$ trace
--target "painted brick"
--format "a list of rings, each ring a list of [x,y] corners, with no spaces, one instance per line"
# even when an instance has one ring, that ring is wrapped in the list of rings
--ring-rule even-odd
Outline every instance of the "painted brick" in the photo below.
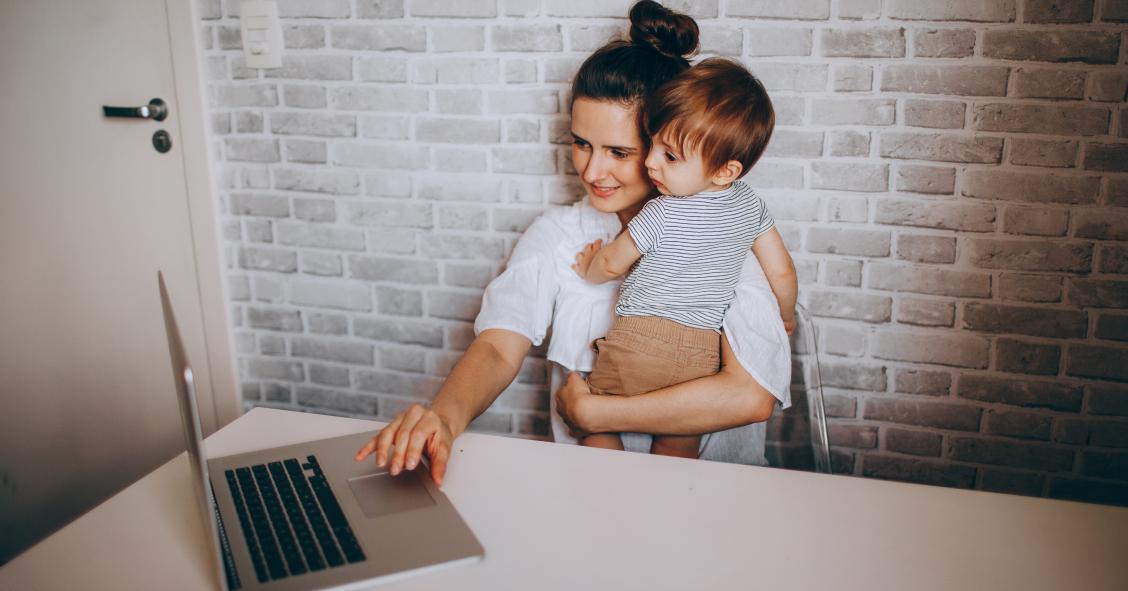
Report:
[[[867,265],[869,269],[869,288],[874,289],[960,297],[975,297],[984,298],[990,296],[990,274],[952,270],[940,267],[921,265],[910,265],[901,263],[871,262]]]
[[[302,328],[301,311],[293,310],[267,309],[265,308],[247,307],[247,321],[249,327],[276,331],[295,332],[301,332]]]
[[[1023,439],[1029,439],[1046,441],[1050,440],[1052,417],[1048,415],[1014,411],[991,409],[986,412],[984,433]]]
[[[1010,162],[1018,165],[1048,167],[1074,167],[1077,160],[1078,142],[1073,140],[1065,141],[1050,141],[1014,138],[1008,140],[1010,147]]]
[[[812,52],[812,30],[808,28],[784,28],[780,27],[766,28],[759,27],[745,29],[747,43],[747,47],[745,55],[753,57],[786,56],[809,56]]]
[[[951,373],[910,368],[896,368],[894,374],[894,391],[900,393],[933,396],[948,396],[951,387],[952,379]]]
[[[427,314],[432,317],[471,321],[476,318],[481,304],[481,294],[476,292],[471,293],[447,291],[431,291],[427,292]]]
[[[955,310],[955,305],[950,302],[911,298],[902,298],[898,304],[896,318],[897,322],[902,324],[922,326],[952,326],[954,322]]]
[[[623,31],[623,27],[616,25],[592,24],[583,23],[569,26],[567,30],[570,50],[575,51],[592,52],[612,40],[619,38]]]
[[[986,368],[989,350],[988,341],[977,336],[930,331],[890,331],[875,332],[871,346],[871,355],[878,359],[926,363],[959,367]]]
[[[282,86],[283,101],[287,106],[297,108],[308,108],[312,109],[323,108],[327,105],[326,92],[323,87],[310,85],[303,85],[287,84]]]
[[[499,260],[503,258],[504,250],[504,241],[498,237],[482,236],[437,234],[422,242],[422,250],[424,255],[431,258],[474,259]]]
[[[904,108],[905,125],[913,127],[920,127],[942,129],[962,129],[964,125],[966,107],[965,103],[953,101],[944,101],[905,99]]]
[[[775,129],[773,133],[769,144],[764,155],[768,157],[789,157],[816,158],[822,155],[824,132],[815,132],[784,129]]]
[[[954,437],[951,442],[950,456],[953,460],[995,465],[1037,469],[1048,471],[1066,471],[1072,468],[1074,455],[1071,450],[1048,446],[1043,444],[1024,443],[995,439]]]
[[[276,84],[258,84],[254,85],[222,85],[216,87],[216,100],[219,107],[268,107],[278,105],[278,93]]]
[[[364,194],[375,197],[411,197],[413,182],[409,172],[379,171],[367,174],[365,178],[366,190]]]
[[[493,17],[497,15],[497,2],[493,0],[461,0],[457,2],[451,2],[447,0],[413,0],[411,4],[411,16],[440,17]]]
[[[343,264],[340,255],[318,252],[301,252],[299,258],[300,272],[313,275],[339,277],[343,276]]]
[[[1064,236],[1068,228],[1069,218],[1069,212],[1065,210],[1053,210],[1034,208],[1012,207],[1005,210],[1003,222],[1003,231],[1009,234],[1019,234],[1045,236]]]
[[[1083,338],[1089,325],[1089,317],[1082,311],[1013,306],[1000,306],[989,303],[969,302],[963,309],[963,327],[989,333],[1002,333],[1063,338]]]
[[[1099,246],[1099,269],[1101,273],[1118,274],[1128,274],[1128,246],[1106,245]]]
[[[1067,353],[1066,374],[1074,376],[1120,381],[1128,381],[1128,368],[1124,362],[1126,348],[1122,346],[1116,347],[1105,346],[1071,345]]]
[[[887,224],[968,231],[973,232],[989,232],[995,228],[996,213],[994,206],[976,203],[942,202],[895,199],[882,199],[877,202],[875,222],[882,224]]]
[[[500,25],[492,27],[492,46],[495,51],[528,52],[557,52],[563,49],[563,38],[560,27],[556,25]]]
[[[1090,22],[1093,17],[1093,0],[1075,0],[1068,2],[1062,2],[1058,0],[1026,0],[1024,7],[1025,11],[1024,22],[1033,23],[1079,23]]]
[[[811,188],[867,192],[882,192],[888,189],[888,165],[884,164],[841,163],[816,161],[811,164],[812,175],[811,180]]]
[[[327,162],[327,150],[326,143],[322,141],[298,140],[289,140],[284,142],[286,161],[291,162],[318,164],[323,164]]]
[[[965,489],[971,489],[975,482],[976,469],[968,466],[959,466],[941,462],[876,455],[866,455],[863,460],[862,474],[867,477]]]
[[[892,301],[889,297],[843,292],[814,291],[808,295],[808,307],[813,315],[852,319],[875,323],[889,322]]]
[[[404,16],[404,0],[357,0],[357,15],[361,18],[378,18],[382,19],[399,18]]]
[[[992,492],[1036,496],[1040,496],[1042,491],[1045,487],[1046,476],[1031,472],[1024,472],[1009,470],[983,469],[981,482],[982,490]]]
[[[835,64],[833,78],[833,89],[837,92],[867,92],[872,89],[873,81],[873,67],[848,63],[844,64]]]
[[[827,205],[829,218],[833,221],[865,223],[868,219],[868,200],[864,197],[857,198],[843,197],[833,197],[828,200],[828,205]]]
[[[413,349],[383,348],[380,351],[381,368],[392,370],[419,373],[425,372],[425,354],[423,350]]]
[[[781,96],[777,95],[772,98],[773,107],[775,111],[776,119],[776,125],[802,125],[805,120],[806,100],[800,96]]]
[[[1128,388],[1122,384],[1093,384],[1088,386],[1089,394],[1089,405],[1088,409],[1091,414],[1104,415],[1128,416]]]
[[[829,57],[863,57],[896,58],[905,56],[905,31],[901,28],[890,28],[852,29],[823,29],[821,36],[822,55]]]
[[[432,377],[385,371],[357,371],[356,376],[357,387],[363,391],[384,393],[410,397],[419,400],[428,400],[434,397],[442,383],[441,379]]]
[[[726,14],[733,17],[752,17],[770,19],[809,20],[826,20],[830,14],[830,0],[799,0],[786,4],[782,4],[768,0],[731,0],[727,3]]]
[[[1011,87],[1011,95],[1021,98],[1080,99],[1084,96],[1086,72],[1068,70],[1017,68],[1013,74],[1013,81]]]
[[[878,428],[874,426],[862,425],[845,425],[833,423],[828,426],[828,438],[830,445],[848,447],[859,449],[873,449],[877,447]]]
[[[937,134],[906,132],[881,132],[880,155],[885,158],[930,160],[944,162],[983,163],[997,163],[1001,162],[1002,138],[970,137],[951,134]]]
[[[894,123],[895,117],[895,101],[886,99],[823,99],[812,101],[812,123],[820,125],[890,125]]]
[[[448,286],[478,288],[483,290],[496,275],[492,265],[477,263],[448,262],[443,264],[443,284]]]
[[[837,5],[837,16],[842,19],[857,20],[872,20],[880,17],[882,0],[838,0]]]
[[[1078,385],[1053,381],[1021,381],[1014,376],[966,374],[959,377],[958,397],[984,402],[1004,404],[1028,408],[1044,408],[1075,413],[1081,409],[1084,389]]]
[[[455,57],[445,57],[440,59],[413,61],[411,78],[413,82],[424,84],[490,84],[500,81],[500,62],[496,59],[489,58]]]
[[[243,222],[246,239],[251,242],[264,243],[270,243],[274,241],[273,234],[273,225],[271,221],[267,220],[247,220]]]
[[[1119,46],[1118,34],[1101,31],[1086,31],[1006,30],[986,30],[983,38],[982,47],[983,55],[987,58],[1055,62],[1082,62],[1096,64],[1112,64],[1117,62]]]
[[[325,47],[325,39],[326,35],[324,27],[317,25],[287,25],[282,28],[284,47],[288,49],[317,49]]]
[[[826,88],[828,77],[828,70],[826,65],[818,64],[785,64],[772,62],[748,63],[747,65],[754,75],[761,80],[768,91],[794,91],[798,92],[813,91],[821,91]]]
[[[976,37],[975,30],[963,29],[916,29],[913,36],[914,57],[943,58],[963,58],[973,56]]]
[[[415,132],[417,141],[430,142],[472,144],[481,144],[498,143],[500,139],[500,122],[495,120],[478,120],[454,118],[418,118],[415,122]]]
[[[890,233],[881,231],[833,229],[829,228],[812,228],[808,231],[807,240],[807,251],[812,252],[880,257],[889,256],[890,250]]]
[[[996,352],[995,363],[998,370],[1008,372],[1041,375],[1056,375],[1060,369],[1061,347],[1057,345],[1034,343],[1005,338],[1000,338],[996,343]]]
[[[894,188],[899,191],[929,194],[952,194],[955,188],[956,172],[954,168],[903,164],[899,164],[895,170]]]
[[[403,316],[421,316],[423,311],[422,306],[422,292],[416,289],[405,289],[383,286],[376,286],[375,291],[377,306],[377,311],[384,314]]]
[[[523,232],[531,225],[533,221],[543,213],[540,209],[516,209],[506,208],[493,210],[493,229],[497,231],[508,232]]]
[[[230,195],[230,214],[239,215],[273,217],[288,217],[290,214],[289,199],[283,196],[261,194],[235,193]]]
[[[942,443],[942,436],[938,434],[888,427],[885,431],[885,450],[894,452],[927,457],[939,457]]]
[[[327,115],[311,113],[271,113],[269,117],[271,132],[282,135],[306,135],[322,137],[354,137],[356,133],[356,118],[351,115]]]
[[[866,402],[864,419],[868,420],[885,421],[899,424],[964,431],[978,431],[982,409],[966,405],[885,398],[870,398]]]
[[[501,183],[493,179],[484,179],[475,175],[454,175],[447,177],[431,177],[423,180],[423,184],[419,187],[418,194],[419,199],[442,201],[458,201],[477,202],[498,201],[502,190]]]
[[[343,367],[333,366],[311,363],[309,366],[309,374],[311,382],[322,385],[347,388],[350,384],[350,373],[348,369]],[[317,406],[316,402],[313,406]]]
[[[718,27],[704,25],[700,26],[700,41],[699,52],[706,54],[729,56],[740,56],[744,45],[743,40],[744,34],[742,30],[730,26]]]
[[[294,198],[294,216],[299,219],[317,222],[330,222],[335,221],[336,217],[335,208],[335,202],[327,199],[303,198]]]
[[[420,146],[403,146],[392,143],[384,144],[356,143],[336,143],[330,160],[332,164],[348,167],[401,169],[408,170],[424,169],[428,167],[430,159],[427,148]]]
[[[864,331],[851,326],[840,326],[830,325],[822,327],[820,332],[822,340],[822,351],[831,355],[855,357],[861,357],[865,352],[865,346],[866,340]]]
[[[371,257],[355,255],[349,257],[349,264],[350,276],[357,279],[429,285],[438,283],[438,271],[436,263],[429,261],[412,260],[382,257]]]
[[[1076,242],[1056,242],[1050,243],[1042,241],[981,239],[972,238],[967,241],[968,251],[967,259],[973,264],[983,269],[1001,269],[1027,271],[1054,271],[1087,272],[1092,268],[1092,243]]]
[[[912,262],[933,263],[951,263],[955,261],[956,251],[956,241],[955,237],[904,234],[898,235],[896,252],[898,257]]]
[[[295,382],[305,381],[304,368],[302,363],[282,360],[260,359],[250,359],[247,366],[249,377],[260,379],[281,380]]]
[[[487,229],[489,217],[488,210],[477,206],[443,205],[438,208],[439,228],[444,229],[479,231]]]
[[[1128,99],[1128,73],[1119,68],[1118,70],[1106,71],[1100,70],[1091,72],[1089,76],[1090,84],[1090,89],[1087,96],[1090,100],[1108,102],[1122,102]]]
[[[972,124],[975,129],[985,131],[1051,134],[1077,136],[1103,135],[1108,132],[1110,116],[1108,109],[1101,107],[1045,105],[1029,104],[990,103],[976,106],[973,111]]]
[[[331,81],[350,80],[352,76],[352,58],[345,56],[302,55],[302,56],[284,55],[281,68],[263,70],[264,77],[293,80],[322,80]]]
[[[306,337],[294,337],[291,341],[294,356],[361,365],[374,365],[374,346],[366,344]]]
[[[291,280],[288,285],[289,289],[289,302],[296,305],[302,305],[323,308],[330,308],[366,312],[371,310],[371,294],[367,285],[349,282],[333,281],[305,277]]]
[[[278,224],[279,243],[285,245],[354,251],[361,251],[365,250],[364,235],[362,231],[350,229],[303,222],[283,222]]]
[[[886,67],[883,73],[881,88],[883,91],[969,96],[1005,96],[1009,68],[998,66],[931,65],[893,65]]]
[[[542,174],[556,174],[556,150],[551,150],[520,148],[494,148],[492,152],[493,158],[493,168],[494,172],[509,173]]]
[[[297,257],[295,251],[271,248],[243,247],[239,251],[239,264],[240,268],[252,270],[271,271],[283,273],[293,273],[297,271]]]
[[[382,57],[363,57],[358,59],[358,74],[359,80],[369,82],[408,82],[407,59],[400,57]]]
[[[1128,341],[1128,316],[1102,314],[1098,319],[1095,335],[1097,338],[1111,340],[1124,341]]]
[[[869,155],[871,142],[869,133],[860,132],[851,130],[838,130],[829,132],[828,151],[828,156],[845,157],[864,157]],[[779,133],[778,129],[773,136]]]
[[[967,197],[1043,203],[1091,204],[1096,202],[1099,193],[1100,179],[1096,177],[1085,177],[989,170],[971,170],[966,173],[961,194]]]
[[[1083,165],[1085,169],[1114,172],[1128,172],[1128,144],[1117,144],[1089,143],[1086,147]],[[1126,112],[1121,110],[1122,129],[1125,121]]]
[[[1012,22],[1015,18],[1015,0],[1002,0],[991,2],[982,2],[975,0],[949,0],[941,2],[921,2],[917,0],[888,0],[886,4],[886,15],[894,19],[948,21],[999,22]]]
[[[541,114],[554,114],[559,112],[559,100],[555,90],[504,90],[502,91],[491,91],[488,95],[489,108],[488,112],[506,114],[518,113]]]
[[[396,51],[423,52],[426,48],[426,31],[423,26],[397,25],[339,25],[332,27],[330,46],[339,49],[371,51]]]
[[[418,345],[429,347],[441,347],[443,343],[442,327],[431,323],[426,323],[402,321],[392,321],[381,319],[359,318],[355,321],[354,332],[357,337],[376,340]]]
[[[511,84],[537,82],[537,62],[530,60],[505,60],[503,69],[505,82]]]

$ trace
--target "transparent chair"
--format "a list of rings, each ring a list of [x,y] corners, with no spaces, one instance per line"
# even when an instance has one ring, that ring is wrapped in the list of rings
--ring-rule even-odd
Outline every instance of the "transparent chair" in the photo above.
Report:
[[[832,470],[830,458],[828,434],[817,347],[818,343],[816,328],[809,313],[803,305],[796,304],[797,332],[796,345],[806,357],[800,365],[803,371],[812,449],[814,460],[814,467],[817,472],[831,474]]]

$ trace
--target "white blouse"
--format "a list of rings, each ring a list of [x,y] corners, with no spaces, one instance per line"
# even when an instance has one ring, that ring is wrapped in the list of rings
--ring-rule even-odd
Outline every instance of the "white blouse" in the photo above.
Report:
[[[587,244],[600,238],[606,244],[622,230],[617,215],[597,211],[586,198],[570,207],[550,210],[535,220],[517,243],[505,270],[487,286],[475,325],[476,334],[492,328],[508,329],[524,336],[539,346],[552,329],[547,351],[550,370],[552,436],[556,442],[576,443],[555,410],[555,392],[562,386],[569,371],[590,372],[594,359],[591,341],[603,336],[612,324],[620,280],[592,286],[570,269],[576,254]],[[723,329],[735,354],[744,369],[786,408],[790,406],[790,345],[780,317],[778,304],[755,256],[747,257],[734,300],[726,314]],[[764,422],[703,436],[701,455],[703,459],[764,465]],[[650,435],[624,434],[624,446],[633,451],[648,451]]]

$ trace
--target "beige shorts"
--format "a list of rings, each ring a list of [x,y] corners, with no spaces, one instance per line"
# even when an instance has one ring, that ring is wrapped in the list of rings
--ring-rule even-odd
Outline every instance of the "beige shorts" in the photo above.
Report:
[[[619,317],[605,336],[593,342],[597,357],[588,381],[594,393],[633,396],[716,373],[720,370],[720,334],[712,330],[689,327],[661,317]]]

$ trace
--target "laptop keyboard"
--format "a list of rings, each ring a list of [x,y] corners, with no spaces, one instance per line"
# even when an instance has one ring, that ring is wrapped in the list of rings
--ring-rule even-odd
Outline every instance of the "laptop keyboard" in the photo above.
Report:
[[[225,471],[225,476],[244,535],[258,582],[265,582],[362,561],[366,559],[315,456],[310,455],[302,465],[297,458]]]

